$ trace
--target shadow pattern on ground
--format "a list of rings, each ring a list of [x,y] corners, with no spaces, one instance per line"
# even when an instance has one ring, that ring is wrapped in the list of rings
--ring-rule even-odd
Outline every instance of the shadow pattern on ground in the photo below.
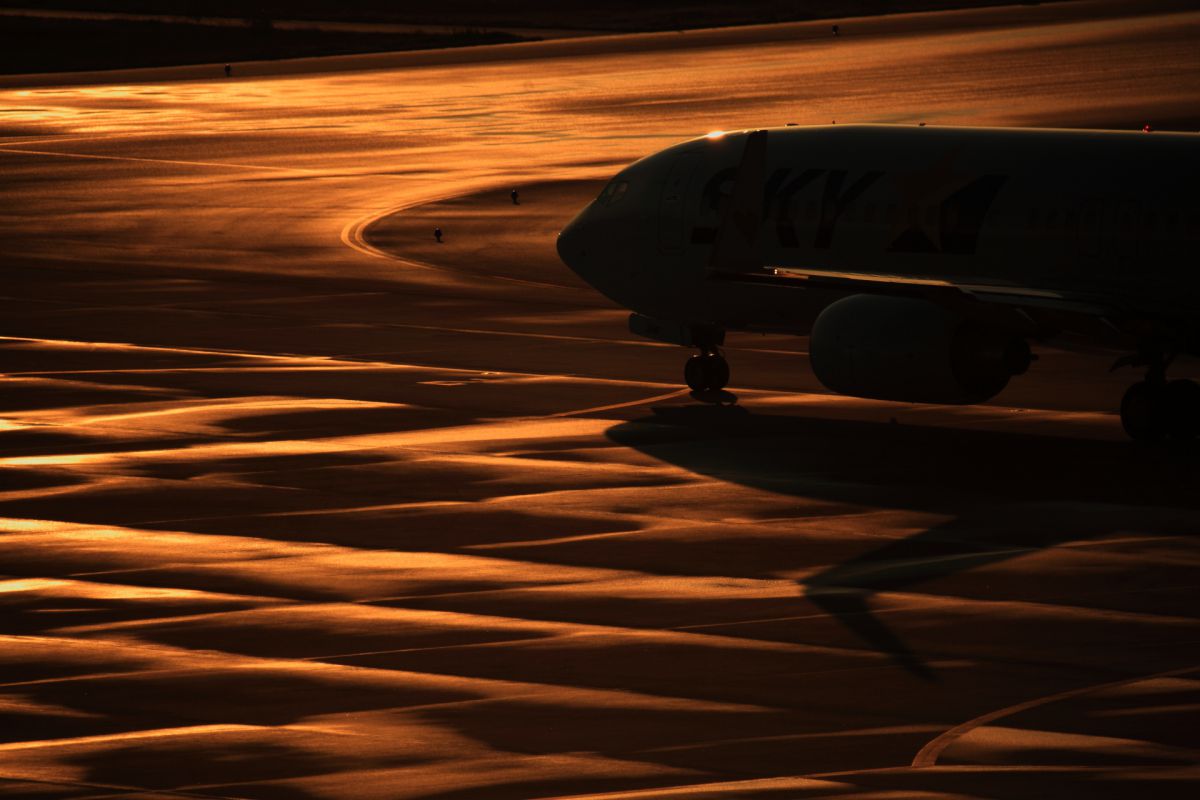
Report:
[[[1200,473],[1200,453],[1192,449],[1144,449],[1134,444],[752,413],[740,406],[705,405],[655,408],[650,416],[616,425],[607,431],[609,439],[696,473],[758,489],[812,499],[937,513],[951,518],[914,536],[888,543],[819,572],[802,582],[806,597],[875,648],[915,675],[933,680],[931,667],[870,609],[873,594],[894,591],[1066,543],[1103,538],[1117,533],[1190,534],[1200,499],[1195,489]]]

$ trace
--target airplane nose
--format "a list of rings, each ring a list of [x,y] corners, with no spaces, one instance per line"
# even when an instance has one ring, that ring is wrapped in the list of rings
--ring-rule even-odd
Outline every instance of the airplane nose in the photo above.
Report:
[[[586,255],[585,238],[582,231],[584,213],[580,213],[562,229],[558,236],[556,246],[561,262],[578,273],[582,266]]]

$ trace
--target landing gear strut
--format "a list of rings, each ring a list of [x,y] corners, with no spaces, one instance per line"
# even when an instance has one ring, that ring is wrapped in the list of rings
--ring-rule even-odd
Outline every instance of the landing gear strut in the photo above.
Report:
[[[1167,380],[1165,373],[1172,357],[1161,352],[1153,352],[1123,361],[1132,364],[1144,364],[1148,366],[1146,378],[1130,387],[1126,392],[1121,403],[1121,419],[1124,430],[1132,438],[1139,441],[1159,441],[1167,437],[1178,440],[1191,440],[1200,435],[1200,384],[1188,379]]]
[[[703,392],[716,391],[724,388],[728,384],[730,373],[728,363],[715,347],[702,349],[700,354],[692,356],[686,363],[684,374],[686,384],[695,392]]]

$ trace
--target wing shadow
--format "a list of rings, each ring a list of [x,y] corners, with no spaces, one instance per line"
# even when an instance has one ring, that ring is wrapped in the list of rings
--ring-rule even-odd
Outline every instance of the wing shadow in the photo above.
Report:
[[[1195,449],[1152,449],[1128,443],[752,413],[740,406],[698,405],[654,408],[652,415],[609,428],[608,438],[693,472],[779,494],[874,507],[909,509],[949,516],[946,522],[825,569],[802,582],[806,597],[879,652],[918,677],[932,679],[933,671],[871,608],[872,595],[897,590],[1069,542],[1099,538],[1124,530],[1177,534],[1190,532],[1187,510],[1200,508],[1200,460]]]

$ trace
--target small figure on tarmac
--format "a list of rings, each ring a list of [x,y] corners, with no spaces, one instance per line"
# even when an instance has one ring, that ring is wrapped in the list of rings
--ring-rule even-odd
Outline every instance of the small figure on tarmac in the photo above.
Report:
[[[224,73],[227,78],[231,76],[232,72],[232,68],[231,64],[227,63],[224,66]]]
[[[433,232],[435,238],[438,243],[442,243],[442,239],[443,233],[441,227],[435,227]]]
[[[832,24],[832,33],[835,37],[839,36],[840,29],[838,24]]]
[[[513,205],[519,205],[519,194],[518,190],[514,188],[511,192],[510,195]]]

